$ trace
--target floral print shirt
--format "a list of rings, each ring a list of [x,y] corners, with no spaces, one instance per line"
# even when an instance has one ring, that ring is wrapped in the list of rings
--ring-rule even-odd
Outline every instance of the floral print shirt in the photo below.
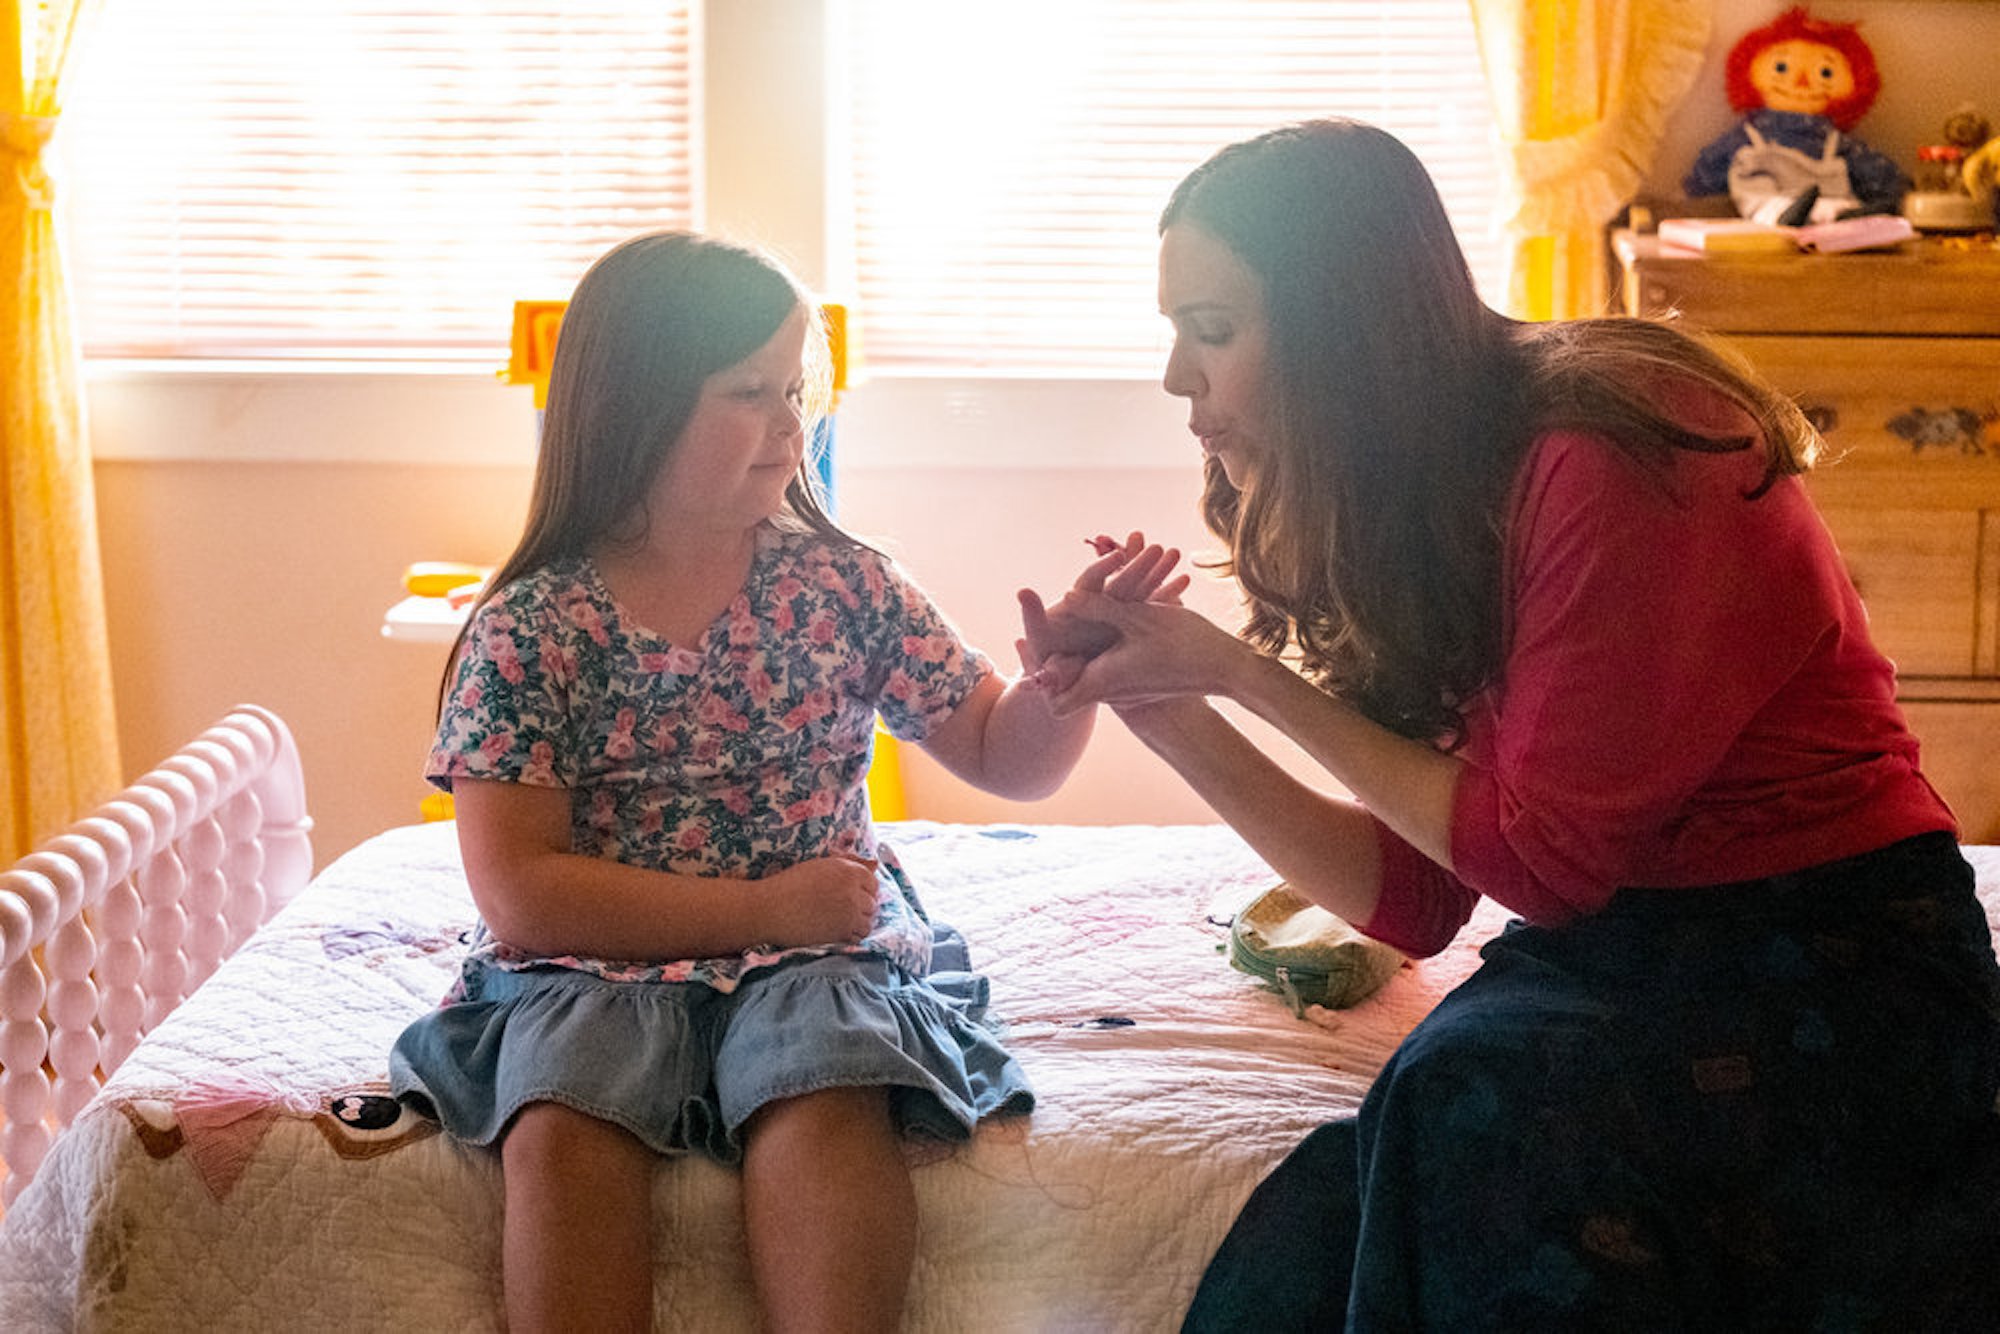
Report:
[[[683,875],[758,879],[802,861],[839,853],[879,861],[876,927],[860,945],[757,949],[738,956],[661,962],[529,955],[477,929],[467,968],[562,966],[621,981],[696,981],[729,992],[748,970],[797,956],[878,952],[920,974],[928,969],[931,932],[890,851],[876,846],[865,786],[877,713],[892,736],[919,741],[951,714],[992,669],[894,563],[876,552],[765,526],[744,587],[694,644],[669,643],[625,615],[589,558],[566,558],[513,582],[480,608],[470,627],[425,774],[445,791],[461,776],[568,789],[574,851]]]

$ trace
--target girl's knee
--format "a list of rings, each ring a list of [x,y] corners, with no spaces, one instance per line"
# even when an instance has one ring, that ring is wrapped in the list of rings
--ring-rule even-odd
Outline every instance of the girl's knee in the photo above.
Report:
[[[589,1138],[598,1127],[608,1128],[605,1123],[562,1103],[540,1101],[527,1104],[518,1110],[509,1123],[503,1141],[509,1145],[559,1145]]]
[[[908,1178],[902,1142],[889,1108],[889,1091],[881,1088],[849,1087],[816,1091],[767,1103],[743,1125],[743,1170],[747,1181],[867,1178],[879,1181]],[[827,1145],[841,1145],[839,1154],[827,1154]]]
[[[621,1161],[651,1156],[651,1150],[624,1128],[561,1103],[541,1100],[524,1105],[512,1118],[501,1142],[503,1163],[511,1169],[540,1165],[564,1165],[570,1169],[608,1158]]]
[[[779,1129],[795,1129],[816,1135],[849,1135],[890,1127],[889,1089],[872,1086],[840,1086],[813,1091],[764,1103],[749,1117],[743,1128],[747,1139]]]

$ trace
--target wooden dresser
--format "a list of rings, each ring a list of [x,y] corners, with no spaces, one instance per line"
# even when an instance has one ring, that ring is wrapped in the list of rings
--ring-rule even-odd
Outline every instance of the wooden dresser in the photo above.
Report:
[[[1898,666],[1901,698],[1922,743],[1925,770],[1957,811],[1967,842],[2000,842],[2000,248],[1956,246],[1930,238],[1882,253],[1702,255],[1662,248],[1653,237],[1619,231],[1613,237],[1625,313],[1655,315],[1677,310],[1686,327],[1722,336],[1808,411],[1827,439],[1832,459],[1807,477],[1868,607],[1877,641]]]

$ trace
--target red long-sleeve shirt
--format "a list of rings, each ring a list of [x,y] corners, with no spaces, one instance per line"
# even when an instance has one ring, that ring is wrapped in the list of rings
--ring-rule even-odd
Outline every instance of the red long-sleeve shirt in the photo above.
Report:
[[[1472,703],[1450,827],[1454,876],[1380,825],[1382,898],[1363,930],[1419,956],[1444,948],[1483,893],[1536,924],[1556,924],[1603,907],[1619,886],[1696,887],[1759,878],[1861,853],[1921,832],[1956,829],[1953,814],[1918,770],[1917,743],[1894,700],[1894,667],[1870,642],[1865,610],[1799,478],[1787,477],[1750,502],[1765,463],[1759,451],[1677,451],[1668,470],[1657,473],[1591,434],[1559,430],[1539,438],[1525,462],[1512,508],[1506,571],[1507,653],[1498,683]]]

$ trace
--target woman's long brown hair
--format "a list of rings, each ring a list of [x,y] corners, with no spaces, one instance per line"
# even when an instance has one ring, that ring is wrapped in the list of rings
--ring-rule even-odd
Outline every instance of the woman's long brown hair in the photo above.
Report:
[[[1305,675],[1401,734],[1452,742],[1462,739],[1464,703],[1496,679],[1505,653],[1502,574],[1510,491],[1532,440],[1558,425],[1596,431],[1655,464],[1677,449],[1768,449],[1766,481],[1807,468],[1817,439],[1796,408],[1725,356],[1662,324],[1617,318],[1528,326],[1485,306],[1431,178],[1414,155],[1389,133],[1356,121],[1331,119],[1284,127],[1222,149],[1176,187],[1159,226],[1193,225],[1223,243],[1259,277],[1268,327],[1267,400],[1274,438],[1248,491],[1233,486],[1214,459],[1206,467],[1202,510],[1248,600],[1244,639],[1271,654],[1296,653]],[[1656,399],[1663,382],[1702,384],[1749,413],[1762,434],[1710,439],[1676,423]]]

